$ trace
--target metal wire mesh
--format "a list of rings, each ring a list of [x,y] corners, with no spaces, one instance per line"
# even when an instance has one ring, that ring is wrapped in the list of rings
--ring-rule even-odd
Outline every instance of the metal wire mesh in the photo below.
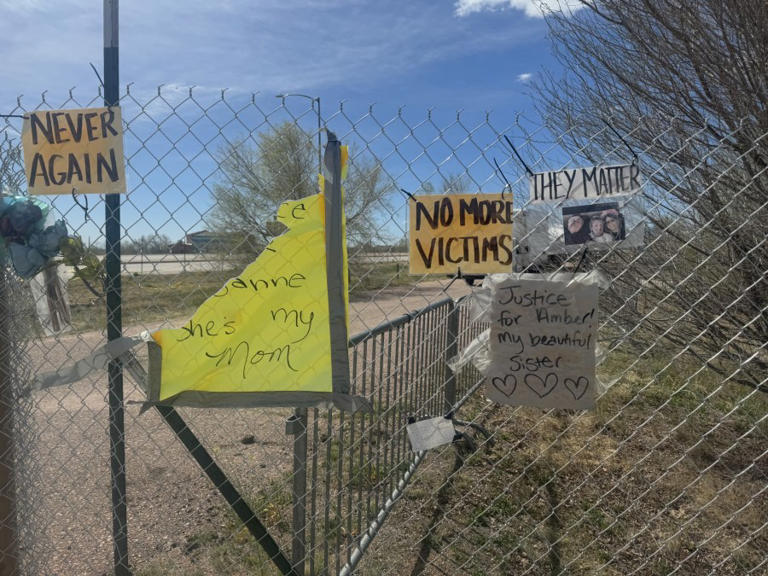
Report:
[[[351,145],[351,174],[347,183],[352,337],[350,360],[354,391],[372,401],[372,415],[310,409],[307,421],[306,480],[294,461],[296,441],[284,428],[292,409],[178,411],[284,552],[310,574],[349,572],[364,574],[760,574],[766,570],[766,356],[765,164],[750,164],[752,157],[765,158],[765,134],[753,134],[748,119],[716,140],[702,127],[680,126],[670,118],[640,117],[630,138],[651,134],[638,152],[645,181],[640,197],[642,248],[562,252],[562,227],[552,232],[552,213],[529,206],[526,172],[503,141],[508,134],[532,171],[629,161],[626,147],[606,128],[586,138],[520,117],[512,125],[501,125],[488,114],[440,114],[326,105],[309,96],[275,98],[169,87],[145,93],[130,85],[122,97],[129,193],[122,199],[123,321],[127,335],[179,324],[261,249],[273,233],[269,219],[282,200],[314,192],[320,123]],[[604,387],[594,413],[497,406],[483,399],[478,370],[468,367],[453,375],[444,362],[451,353],[465,349],[484,329],[457,300],[473,291],[461,280],[407,275],[407,197],[399,192],[497,192],[506,186],[516,202],[516,272],[595,271],[601,273],[599,375]],[[1,369],[12,386],[19,573],[102,574],[113,570],[106,373],[69,386],[23,394],[28,372],[49,372],[83,357],[105,342],[105,315],[99,266],[77,270],[58,264],[69,307],[33,306],[27,284],[11,280],[14,295],[4,315],[12,325],[12,354]],[[136,574],[276,573],[273,565],[157,412],[126,405],[129,558]],[[443,415],[457,403],[457,418],[490,431],[488,438],[470,425],[462,442],[420,455],[411,452],[404,431],[409,419]],[[103,247],[103,199],[91,195],[88,206],[67,196],[46,198],[99,261]],[[0,171],[4,193],[24,193],[18,120],[8,118],[0,126]],[[101,105],[101,94],[83,98],[72,93],[52,104],[48,95],[7,112]],[[276,133],[298,137],[270,174],[261,171]],[[254,208],[228,204],[227,191],[260,187],[278,188],[254,198]],[[126,379],[126,400],[143,400],[143,385],[131,376]],[[296,500],[303,497],[302,533],[296,523]],[[307,491],[296,495],[297,472]]]

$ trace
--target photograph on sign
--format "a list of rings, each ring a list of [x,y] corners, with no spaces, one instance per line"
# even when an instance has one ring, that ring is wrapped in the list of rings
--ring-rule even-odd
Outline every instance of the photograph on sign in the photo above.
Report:
[[[566,207],[562,208],[563,222],[563,236],[565,245],[582,244],[612,244],[624,240],[626,236],[624,217],[617,202]]]
[[[409,223],[409,270],[411,274],[455,274],[460,271],[464,274],[481,274],[511,271],[513,256],[512,224],[513,214],[512,195],[495,194],[450,194],[417,196],[410,202]]]
[[[639,165],[635,163],[629,165],[599,166],[535,173],[529,176],[530,203],[551,202],[557,203],[567,200],[603,199],[610,196],[634,194],[640,191],[642,184]]]
[[[22,143],[28,194],[35,195],[72,194],[105,194],[126,193],[126,185],[121,110],[118,106],[101,108],[34,111],[25,116],[22,131]]]
[[[595,358],[598,318],[598,287],[592,284],[504,278],[497,281],[491,280],[491,295],[490,362],[485,369],[487,397],[500,404],[523,405],[547,408],[589,409],[594,408],[596,387]]]
[[[541,203],[526,206],[517,221],[516,266],[524,267],[550,255],[571,254],[583,249],[585,245],[592,249],[619,250],[641,248],[645,241],[645,222],[647,218],[643,198],[637,194],[635,196],[612,197],[611,202],[589,203],[582,201],[566,201],[562,205]],[[602,219],[602,234],[599,234],[601,223],[595,220]]]

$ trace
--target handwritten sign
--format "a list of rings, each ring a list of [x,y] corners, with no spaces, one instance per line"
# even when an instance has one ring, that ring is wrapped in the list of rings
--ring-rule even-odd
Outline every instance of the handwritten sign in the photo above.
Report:
[[[121,111],[119,107],[45,111],[31,112],[24,120],[22,134],[25,168],[29,194],[71,194],[73,189],[78,193],[90,193],[109,194],[126,192]]]
[[[417,196],[410,202],[409,235],[409,270],[411,274],[452,274],[457,272],[479,274],[510,271],[513,257],[512,226],[513,211],[511,194],[503,197],[499,194],[462,194],[458,195],[433,195]]]
[[[589,409],[594,407],[595,389],[595,352],[598,316],[598,286],[538,280],[506,279],[493,284],[491,311],[490,349],[491,361],[486,371],[486,391],[489,398],[503,404],[526,405],[547,408]]]
[[[602,166],[536,173],[529,177],[530,202],[560,202],[566,200],[601,199],[615,195],[636,193],[641,189],[640,167],[636,164],[629,165]]]
[[[278,211],[278,220],[288,227],[288,231],[272,241],[261,255],[238,276],[230,280],[198,309],[192,318],[181,328],[156,331],[152,336],[162,351],[161,382],[157,400],[161,401],[187,391],[255,393],[296,392],[332,392],[328,291],[327,286],[324,215],[324,195],[318,194],[303,199],[284,203]]]

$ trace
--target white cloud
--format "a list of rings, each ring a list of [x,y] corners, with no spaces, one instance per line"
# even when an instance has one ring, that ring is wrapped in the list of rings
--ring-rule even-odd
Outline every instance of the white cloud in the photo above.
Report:
[[[517,76],[517,79],[519,82],[526,83],[532,78],[533,74],[531,73],[522,73]]]
[[[43,10],[40,0],[0,0],[0,11],[5,14],[12,12],[22,14],[36,12],[42,12]]]
[[[513,9],[522,10],[526,16],[534,18],[542,18],[545,12],[564,8],[572,12],[584,7],[572,0],[461,0],[457,0],[455,4],[455,12],[456,16],[463,17],[484,11],[491,11],[509,9]]]
[[[345,87],[362,92],[379,83],[397,85],[398,79],[421,68],[473,54],[507,51],[515,46],[542,38],[543,23],[521,22],[514,18],[470,21],[456,18],[450,4],[394,0],[384,3],[368,0],[260,0],[257,10],[249,0],[224,0],[218,4],[205,0],[189,0],[180,12],[177,0],[132,0],[120,8],[120,83],[149,87],[165,84],[163,91],[171,99],[177,90],[183,97],[189,85],[229,87],[233,92],[296,92],[317,93],[330,87]],[[49,90],[50,106],[60,106],[68,88],[77,86],[78,105],[97,97],[97,80],[88,63],[102,69],[102,18],[99,10],[86,9],[91,0],[63,0],[54,3],[41,0],[0,0],[0,6],[16,6],[17,10],[0,12],[0,54],[5,55],[3,75],[13,81],[0,82],[0,113],[14,109],[17,95],[23,94],[26,109],[38,107],[42,90]]]

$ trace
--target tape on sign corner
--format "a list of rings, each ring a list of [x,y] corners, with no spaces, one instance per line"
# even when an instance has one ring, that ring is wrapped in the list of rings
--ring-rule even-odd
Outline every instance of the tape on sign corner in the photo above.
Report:
[[[441,416],[418,421],[407,425],[407,432],[413,452],[420,452],[452,443],[455,436],[455,429],[453,421]]]
[[[596,386],[596,396],[602,395],[608,391],[612,387],[619,382],[620,378],[614,378],[616,379],[606,381],[602,380],[598,377],[595,378]]]
[[[53,387],[71,384],[80,380],[95,370],[105,370],[111,361],[119,358],[136,346],[145,341],[140,337],[123,337],[110,341],[94,350],[92,354],[58,370],[37,375],[32,381],[29,387],[29,392],[42,390]]]

